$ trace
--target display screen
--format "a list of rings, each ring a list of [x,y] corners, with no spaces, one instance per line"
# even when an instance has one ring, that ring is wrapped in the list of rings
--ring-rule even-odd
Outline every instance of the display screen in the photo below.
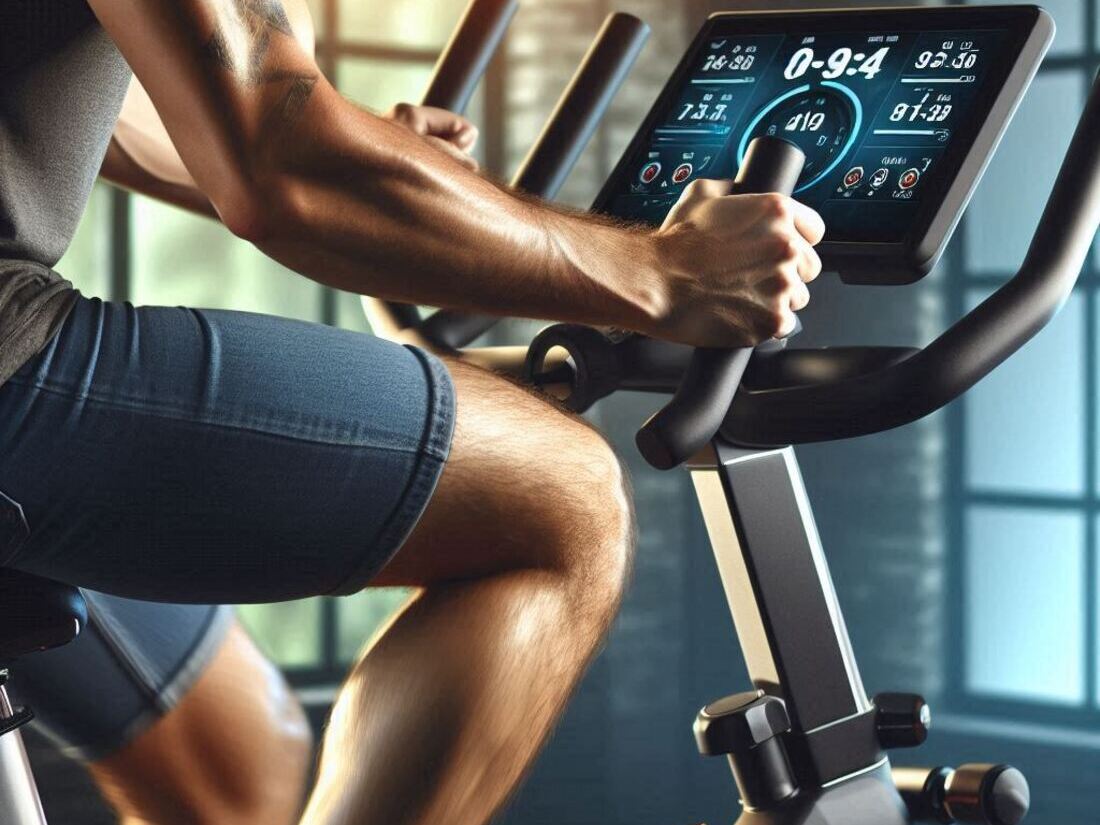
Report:
[[[969,141],[986,116],[1020,39],[1012,27],[916,29],[902,25],[896,14],[889,20],[893,28],[858,28],[874,16],[849,14],[835,31],[807,30],[807,17],[786,17],[781,24],[790,31],[754,32],[750,20],[718,17],[696,43],[601,196],[597,209],[625,219],[660,224],[687,184],[698,177],[733,178],[753,137],[772,134],[797,144],[807,157],[795,196],[822,214],[830,241],[895,243],[907,237],[924,198],[935,197],[958,171],[959,153],[951,154],[957,143]]]

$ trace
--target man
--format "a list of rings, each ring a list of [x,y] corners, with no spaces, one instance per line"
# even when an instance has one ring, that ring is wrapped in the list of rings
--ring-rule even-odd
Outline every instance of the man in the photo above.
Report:
[[[518,388],[471,366],[340,330],[238,313],[109,305],[75,296],[48,269],[68,242],[128,80],[116,46],[145,87],[202,199],[230,229],[278,261],[324,284],[384,298],[484,312],[619,326],[696,345],[744,346],[789,330],[821,265],[812,248],[824,232],[817,214],[779,195],[727,197],[727,185],[712,181],[693,184],[660,232],[626,227],[521,199],[472,172],[443,144],[469,141],[466,122],[443,113],[402,108],[391,121],[354,108],[325,82],[277,0],[89,0],[106,37],[88,30],[70,47],[47,45],[68,70],[47,99],[20,98],[35,137],[13,173],[0,172],[0,194],[10,229],[0,253],[14,261],[0,272],[23,298],[0,307],[7,339],[0,344],[0,489],[23,506],[29,524],[1,564],[123,596],[177,602],[269,601],[393,584],[421,591],[355,666],[334,711],[304,823],[482,823],[498,809],[534,756],[605,633],[621,596],[632,545],[629,495],[615,454],[586,426]],[[21,27],[31,31],[42,6],[27,0]]]
[[[306,717],[282,675],[260,652],[234,618],[231,606],[179,605],[142,602],[86,591],[90,623],[76,643],[22,660],[10,689],[16,702],[34,707],[37,726],[67,754],[85,763],[106,801],[115,809],[122,825],[289,825],[299,817],[312,757],[312,737]],[[132,78],[99,174],[103,178],[206,215],[217,217],[192,183],[141,85]],[[301,47],[312,54],[315,34],[304,0],[289,0],[285,8]],[[88,11],[53,22],[58,31],[77,31],[95,20]]]

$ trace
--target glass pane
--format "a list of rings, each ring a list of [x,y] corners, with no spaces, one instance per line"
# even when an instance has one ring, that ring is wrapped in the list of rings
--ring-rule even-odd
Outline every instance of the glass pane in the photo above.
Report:
[[[341,291],[337,292],[336,317],[336,325],[343,328],[361,332],[370,332],[371,330],[363,311],[360,296]]]
[[[363,41],[401,47],[422,48],[438,48],[443,46],[449,38],[469,0],[404,0],[397,2],[368,2],[362,0],[339,0],[337,17],[340,39],[346,41]]]
[[[109,295],[111,278],[110,245],[111,222],[110,218],[112,190],[106,184],[97,183],[92,191],[90,200],[82,218],[70,247],[55,267],[57,271],[67,278],[87,296],[108,299],[115,296]]]
[[[133,202],[133,301],[139,304],[177,305],[251,311],[310,320],[320,319],[321,287],[270,260],[250,244],[235,237],[219,224],[143,197],[134,197]]]
[[[355,595],[337,600],[337,655],[342,662],[348,662],[354,659],[362,648],[402,605],[408,601],[411,591],[400,588],[372,588]]]
[[[966,687],[971,692],[1010,698],[1078,705],[1084,701],[1085,577],[1084,522],[1081,514],[1041,510],[980,506],[970,509],[966,522]]]
[[[320,598],[272,604],[254,604],[237,606],[237,613],[244,627],[248,630],[263,652],[276,663],[285,667],[315,667],[321,664],[321,638],[322,606]]]
[[[1050,13],[1054,19],[1057,27],[1056,37],[1050,51],[1051,55],[1064,56],[1080,54],[1085,49],[1086,39],[1085,35],[1086,27],[1085,10],[1087,3],[1080,0],[1043,0],[1040,5]],[[971,0],[972,4],[987,5],[1004,5],[1006,0]],[[1008,0],[1008,5],[1031,5],[1030,0]]]
[[[338,87],[345,96],[373,110],[384,111],[399,102],[418,102],[422,97],[433,67],[426,63],[394,63],[378,60],[347,58],[339,61],[337,69]]]
[[[983,178],[967,214],[966,229],[967,270],[974,273],[1012,274],[1020,266],[1083,106],[1084,74],[1077,71],[1043,73],[1033,83]]]
[[[981,490],[1033,494],[1080,494],[1084,492],[1085,420],[1085,319],[1083,295],[1074,293],[1060,314],[1036,338],[974,388],[965,401],[965,458],[968,487]],[[973,307],[985,294],[971,292],[969,304]]]

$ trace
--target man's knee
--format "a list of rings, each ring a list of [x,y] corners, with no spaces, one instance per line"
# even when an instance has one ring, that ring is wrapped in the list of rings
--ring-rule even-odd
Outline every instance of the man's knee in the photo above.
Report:
[[[635,536],[632,494],[627,473],[615,451],[600,435],[582,422],[571,420],[563,430],[563,442],[550,459],[559,463],[552,484],[548,484],[538,531],[550,525],[549,532],[558,540],[542,545],[547,555],[545,562],[560,568],[589,592],[608,603],[617,605],[627,582],[634,552]]]
[[[461,457],[473,453],[475,462],[486,460],[478,486],[499,500],[510,516],[501,525],[501,536],[518,563],[560,571],[607,603],[617,603],[626,582],[634,549],[634,515],[628,474],[609,442],[587,422],[558,408],[544,398],[492,375],[460,367],[454,372],[460,389],[460,414],[456,445]],[[464,415],[461,408],[462,389],[472,390],[479,404],[468,404]],[[487,431],[497,436],[496,449],[487,450],[483,436]],[[489,453],[504,454],[505,462],[494,462]]]
[[[522,569],[543,569],[582,582],[606,603],[617,603],[627,576],[633,549],[633,515],[628,477],[613,449],[589,424],[511,382],[469,365],[450,363],[457,394],[456,427],[450,455],[430,504],[409,541],[375,580],[378,585],[429,585],[435,582],[485,577]]]

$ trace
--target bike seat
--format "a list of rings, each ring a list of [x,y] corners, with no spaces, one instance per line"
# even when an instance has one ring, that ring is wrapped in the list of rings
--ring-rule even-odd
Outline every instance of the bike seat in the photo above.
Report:
[[[7,569],[0,569],[0,663],[35,652],[67,644],[77,637],[87,622],[87,606],[78,588],[58,582]]]

